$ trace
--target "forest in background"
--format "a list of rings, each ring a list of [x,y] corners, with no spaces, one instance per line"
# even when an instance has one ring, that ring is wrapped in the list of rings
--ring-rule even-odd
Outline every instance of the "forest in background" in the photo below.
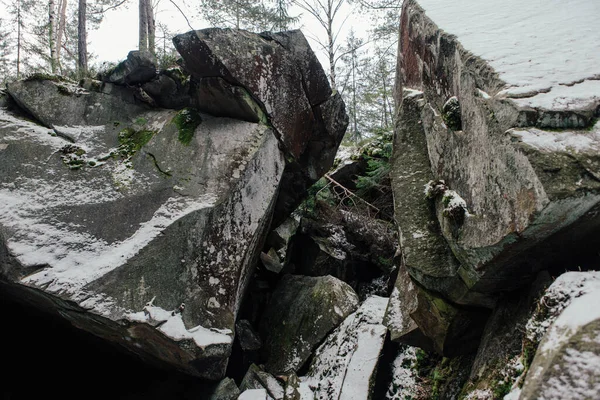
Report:
[[[350,120],[346,140],[355,143],[370,137],[391,131],[394,107],[392,92],[394,81],[397,46],[397,33],[401,0],[204,0],[189,5],[185,1],[163,0],[100,0],[86,1],[50,0],[39,2],[31,0],[0,0],[4,13],[0,15],[0,84],[36,73],[57,74],[76,80],[86,77],[95,77],[97,73],[114,66],[95,56],[93,43],[89,43],[88,32],[97,29],[109,11],[116,12],[124,7],[137,7],[139,11],[139,49],[149,51],[154,54],[161,70],[176,66],[178,56],[171,42],[172,37],[195,27],[193,22],[200,18],[209,26],[244,29],[255,32],[300,29],[307,23],[318,27],[317,33],[305,33],[312,42],[314,49],[330,65],[324,65],[333,87],[343,95]],[[179,10],[188,25],[174,29],[160,20],[161,1]],[[359,12],[369,29],[350,26],[349,15]],[[195,10],[191,16],[189,10]]]

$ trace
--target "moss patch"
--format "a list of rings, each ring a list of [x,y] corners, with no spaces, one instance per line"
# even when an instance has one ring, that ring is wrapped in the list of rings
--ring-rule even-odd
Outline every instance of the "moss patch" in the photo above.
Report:
[[[75,83],[73,82],[72,82],[66,78],[59,75],[37,72],[39,73],[34,73],[28,76],[23,80],[28,81],[41,81],[46,80],[56,82],[64,82]]]
[[[136,130],[132,128],[127,128],[120,131],[118,136],[120,144],[118,150],[118,154],[125,159],[129,159],[146,144],[149,142],[156,132],[151,130],[142,129],[140,130]]]
[[[200,115],[196,109],[187,107],[183,109],[176,114],[172,121],[178,128],[178,140],[186,146],[190,144],[193,137],[196,129],[202,121]]]

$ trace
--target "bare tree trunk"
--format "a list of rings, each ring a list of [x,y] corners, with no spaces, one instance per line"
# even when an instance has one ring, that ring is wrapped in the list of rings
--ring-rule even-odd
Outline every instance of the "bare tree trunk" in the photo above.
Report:
[[[50,56],[51,71],[54,75],[57,71],[57,64],[58,66],[56,51],[56,45],[55,41],[56,33],[56,6],[54,0],[49,0],[48,4],[49,18],[49,30],[48,34],[49,38]]]
[[[139,51],[148,51],[148,22],[147,9],[148,11],[147,2],[150,0],[139,0]]]
[[[80,78],[84,77],[87,73],[88,69],[87,56],[87,37],[86,22],[87,0],[79,0],[78,17],[78,73]]]
[[[357,109],[356,86],[356,59],[355,61],[356,53],[356,49],[353,49],[351,56],[352,58],[352,105],[353,109],[352,113],[353,121],[353,131],[354,138],[358,143],[359,138],[357,122]]]
[[[65,36],[66,24],[66,18],[67,0],[60,0],[60,11],[59,16],[58,33],[57,31],[55,46],[56,44],[56,53],[57,67],[60,68],[62,74],[61,58],[61,54],[63,38]]]
[[[156,55],[155,40],[156,32],[155,34],[156,29],[154,15],[152,7],[152,3],[151,0],[146,0],[146,13],[147,21],[148,43],[148,49],[154,56]]]
[[[319,24],[327,32],[327,43],[317,40],[319,44],[327,53],[330,66],[329,76],[332,88],[336,90],[336,63],[339,57],[336,56],[337,50],[336,44],[338,32],[335,31],[334,23],[342,6],[345,4],[346,0],[317,0],[313,1],[309,0],[291,0],[291,2],[306,11],[314,17]]]
[[[17,74],[17,79],[20,79],[20,71],[21,55],[20,57],[22,44],[21,25],[22,24],[21,17],[22,17],[21,12],[21,0],[17,0],[17,56],[16,60]]]

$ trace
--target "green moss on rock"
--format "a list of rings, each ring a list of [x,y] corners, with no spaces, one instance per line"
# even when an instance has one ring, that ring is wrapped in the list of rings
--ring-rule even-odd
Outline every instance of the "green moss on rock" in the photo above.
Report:
[[[151,130],[144,129],[138,130],[131,128],[126,128],[120,131],[118,138],[119,138],[120,145],[117,152],[125,159],[129,159],[146,144],[152,139],[156,132]]]
[[[181,143],[185,145],[189,145],[194,135],[195,130],[199,126],[202,121],[201,117],[197,110],[193,108],[188,107],[183,109],[176,114],[172,121],[178,128],[178,138]]]

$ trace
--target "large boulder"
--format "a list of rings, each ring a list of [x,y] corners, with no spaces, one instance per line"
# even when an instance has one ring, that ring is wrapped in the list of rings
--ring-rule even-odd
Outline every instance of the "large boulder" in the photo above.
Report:
[[[531,333],[544,334],[524,382],[519,399],[523,400],[536,399],[565,398],[582,400],[597,398],[600,394],[600,311],[597,306],[600,302],[600,274],[594,273],[568,273],[559,277],[546,293],[541,304],[544,310],[532,319],[528,327]]]
[[[348,122],[340,95],[331,91],[327,78],[310,46],[300,31],[275,33],[255,34],[240,30],[220,29],[203,29],[174,37],[174,44],[184,60],[185,67],[192,75],[196,89],[196,101],[199,109],[217,115],[232,116],[252,121],[268,121],[278,134],[288,158],[282,190],[275,212],[275,222],[279,223],[298,205],[305,190],[331,167],[338,147]]]
[[[507,2],[494,6],[473,0],[465,1],[448,8],[442,0],[408,0],[403,3],[401,23],[397,88],[398,115],[394,157],[391,176],[394,193],[396,217],[402,236],[403,258],[408,272],[423,288],[434,292],[455,305],[493,308],[499,295],[531,283],[541,269],[572,262],[569,254],[585,253],[598,247],[600,226],[600,183],[597,170],[600,126],[593,117],[600,111],[600,87],[594,77],[599,73],[598,62],[589,62],[589,47],[566,46],[572,58],[584,60],[585,68],[572,68],[562,63],[550,62],[547,56],[556,53],[556,43],[574,39],[567,32],[560,33],[548,20],[560,20],[566,11],[561,7],[541,10],[528,4]],[[529,27],[512,17],[516,6],[532,23],[542,27],[533,36],[522,32]],[[585,1],[573,10],[582,24],[594,25],[588,14],[592,1]],[[514,37],[525,38],[528,45],[513,46]]]
[[[111,122],[118,123],[125,122],[133,116],[147,109],[146,105],[136,98],[133,91],[125,88],[96,81],[86,89],[73,82],[61,77],[53,76],[35,75],[25,80],[12,82],[7,85],[7,91],[19,106],[46,127],[67,126],[101,125]]]
[[[312,391],[312,398],[325,399],[367,399],[372,398],[377,368],[387,332],[387,328],[382,323],[388,298],[373,296],[364,301],[358,310],[347,317],[344,321],[325,341],[316,351],[307,376],[302,379],[303,392]]]
[[[85,79],[79,86],[63,79],[40,75],[8,85],[8,94],[43,127],[0,109],[0,170],[0,284],[3,290],[24,301],[63,317],[80,327],[130,350],[147,361],[211,380],[222,379],[231,353],[236,317],[271,224],[289,154],[289,146],[310,159],[319,159],[310,173],[299,167],[298,173],[312,175],[328,168],[333,160],[322,155],[337,148],[346,125],[336,125],[344,104],[324,93],[323,103],[313,104],[319,129],[307,125],[284,140],[266,118],[250,121],[207,115],[187,106],[179,111],[150,108],[154,101],[137,85],[154,78],[155,68],[145,55],[130,53],[128,60],[113,72],[124,70],[123,76],[105,79],[118,84]],[[161,93],[160,82],[153,95],[174,107],[186,105],[185,93],[189,84],[184,78],[172,93]],[[348,295],[339,305],[340,319],[348,314],[355,299],[342,288],[334,293]],[[301,65],[312,52],[299,41],[299,48],[287,47],[289,54],[303,53],[295,60]],[[283,87],[301,85],[298,74],[282,76],[277,82]],[[243,99],[258,99],[258,87],[246,89]],[[269,72],[260,70],[255,78],[272,85]],[[250,64],[252,53],[237,54],[240,65]],[[258,113],[264,113],[256,100],[250,102]],[[196,67],[188,58],[186,65],[193,74]],[[282,96],[278,100],[289,103],[296,100]],[[323,140],[325,150],[314,144]],[[296,109],[303,119],[306,110]],[[321,335],[335,327],[327,325]]]
[[[309,358],[313,351],[326,336],[358,307],[358,297],[349,285],[331,276],[317,277],[286,275],[281,280],[273,293],[261,322],[261,335],[263,339],[263,352],[266,362],[266,370],[274,374],[282,374],[300,369]]]
[[[129,348],[144,357],[169,363],[186,372],[213,379],[223,375],[230,351],[236,315],[253,260],[266,233],[284,161],[273,132],[262,125],[196,114],[194,123],[181,123],[192,111],[186,113],[171,111],[138,113],[118,124],[108,121],[106,125],[60,128],[78,139],[72,143],[37,125],[19,120],[3,112],[1,131],[3,183],[0,192],[2,207],[0,215],[3,255],[2,280],[35,303],[51,302],[59,313],[78,326]]]

